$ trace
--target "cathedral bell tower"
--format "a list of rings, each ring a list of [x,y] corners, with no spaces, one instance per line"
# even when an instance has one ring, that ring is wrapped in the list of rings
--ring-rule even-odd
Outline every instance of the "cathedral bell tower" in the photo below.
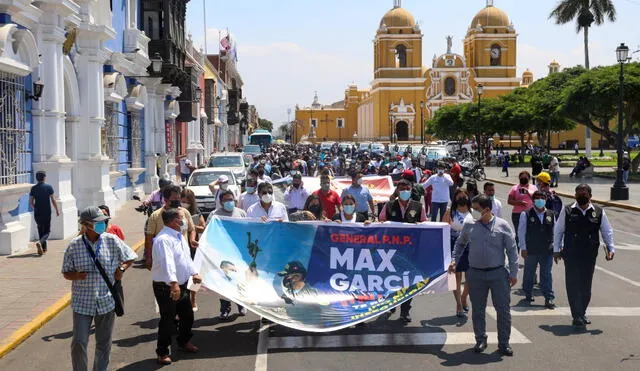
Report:
[[[422,62],[422,33],[412,14],[401,7],[401,0],[394,0],[394,7],[385,14],[380,23],[374,42],[374,78],[417,78],[421,76]]]
[[[474,71],[476,83],[484,85],[485,96],[489,98],[505,94],[514,89],[520,85],[519,79],[516,75],[517,37],[514,25],[510,21],[508,15],[500,9],[494,6],[494,0],[487,0],[486,6],[476,14],[471,23],[464,41],[464,54],[469,66]]]

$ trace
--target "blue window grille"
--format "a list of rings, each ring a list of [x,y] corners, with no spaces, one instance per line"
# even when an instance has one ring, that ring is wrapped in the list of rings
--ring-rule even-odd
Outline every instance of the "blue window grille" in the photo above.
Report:
[[[32,134],[31,127],[26,119],[26,111],[25,78],[14,74],[0,72],[0,186],[24,183],[30,183],[32,178],[31,162],[32,158],[31,138]]]

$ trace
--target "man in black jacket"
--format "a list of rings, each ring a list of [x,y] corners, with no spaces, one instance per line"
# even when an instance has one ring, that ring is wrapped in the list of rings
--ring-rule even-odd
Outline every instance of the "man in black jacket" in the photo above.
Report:
[[[396,191],[398,195],[397,199],[388,202],[383,208],[379,216],[379,221],[382,222],[388,221],[397,222],[411,223],[415,224],[427,221],[425,210],[420,202],[411,199],[412,189],[412,183],[405,179],[401,179],[398,183]],[[405,323],[411,322],[410,312],[412,299],[402,303],[400,318]],[[389,311],[389,316],[395,312],[395,307]]]

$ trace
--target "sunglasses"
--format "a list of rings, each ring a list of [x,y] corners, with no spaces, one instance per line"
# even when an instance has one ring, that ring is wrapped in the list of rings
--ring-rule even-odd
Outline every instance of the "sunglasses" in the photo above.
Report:
[[[261,195],[268,194],[273,194],[273,191],[267,191],[269,192],[265,192],[261,193]]]

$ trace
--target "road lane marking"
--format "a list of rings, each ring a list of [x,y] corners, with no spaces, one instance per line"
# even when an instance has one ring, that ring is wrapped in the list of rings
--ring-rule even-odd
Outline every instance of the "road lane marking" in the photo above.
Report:
[[[618,233],[622,233],[632,236],[636,237],[640,237],[640,235],[633,233],[617,229],[614,229],[614,231]]]
[[[595,269],[607,274],[611,276],[619,279],[634,286],[639,287],[640,287],[640,283],[632,280],[616,273],[608,270],[597,265],[596,264]]]
[[[615,245],[615,249],[618,250],[638,251],[640,251],[640,245],[633,244],[629,244],[617,242]]]
[[[516,306],[511,308],[511,313],[512,317],[537,316],[571,316],[570,307],[557,307],[553,310],[548,309],[540,306],[533,307],[525,306]],[[591,307],[587,309],[587,315],[595,317],[599,316],[620,317],[631,317],[640,316],[640,307]],[[492,307],[488,307],[487,312],[491,317],[495,317],[495,309]]]
[[[438,345],[472,345],[476,343],[474,332],[442,332],[440,333],[396,333],[374,334],[317,336],[304,336],[272,337],[268,339],[269,345],[269,349],[290,349],[313,348],[338,348],[361,347],[396,346],[415,346]],[[515,344],[527,344],[532,342],[518,331],[512,328],[512,332],[510,343]],[[488,343],[493,344],[498,344],[497,332],[487,332]]]
[[[267,357],[269,341],[269,331],[267,331],[271,324],[264,326],[266,325],[261,324],[259,331],[258,342],[256,354],[255,371],[267,371],[268,365],[267,361],[268,361]]]

